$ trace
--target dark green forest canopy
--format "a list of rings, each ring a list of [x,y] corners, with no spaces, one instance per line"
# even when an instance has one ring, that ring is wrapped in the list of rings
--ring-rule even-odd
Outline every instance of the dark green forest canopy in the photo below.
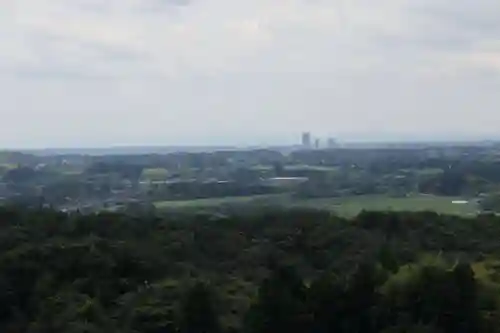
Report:
[[[499,326],[500,276],[500,219],[492,214],[469,219],[428,213],[382,213],[364,212],[352,220],[342,219],[320,211],[287,210],[258,212],[217,217],[200,214],[183,214],[166,216],[103,214],[95,215],[65,214],[50,210],[26,210],[14,208],[0,208],[0,330],[4,332],[214,332],[230,331],[273,332],[279,331],[310,332],[496,332]]]

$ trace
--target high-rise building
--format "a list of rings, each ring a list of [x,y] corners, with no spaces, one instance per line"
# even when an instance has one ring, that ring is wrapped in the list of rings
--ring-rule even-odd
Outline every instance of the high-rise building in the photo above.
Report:
[[[303,147],[306,148],[311,148],[312,143],[311,140],[311,136],[310,132],[305,132],[303,133],[302,134],[302,142],[301,142]]]
[[[327,143],[329,149],[337,147],[337,143],[335,139],[336,138],[329,138],[328,141],[328,145]]]

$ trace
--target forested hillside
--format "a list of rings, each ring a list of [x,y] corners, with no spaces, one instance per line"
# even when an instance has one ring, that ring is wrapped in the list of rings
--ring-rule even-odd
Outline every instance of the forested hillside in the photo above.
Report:
[[[31,211],[3,207],[0,211],[0,331],[8,332],[361,332],[496,332],[500,323],[499,301],[500,261],[496,261],[500,250],[500,217],[486,216],[470,219],[442,216],[432,213],[363,213],[350,221],[324,213],[308,211],[278,211],[217,218],[211,216],[186,214],[160,218],[152,216],[137,217],[109,214],[84,216],[78,214],[68,215],[49,210]]]

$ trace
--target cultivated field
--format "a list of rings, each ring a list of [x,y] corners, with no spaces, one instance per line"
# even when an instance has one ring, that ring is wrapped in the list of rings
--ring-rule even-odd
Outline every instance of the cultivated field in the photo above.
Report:
[[[168,171],[166,169],[162,168],[147,168],[149,169],[144,169],[142,174],[142,178],[149,180],[164,180],[166,179],[168,175]]]
[[[460,198],[443,197],[427,195],[416,195],[408,197],[397,198],[381,195],[368,195],[366,196],[355,196],[340,198],[313,199],[300,201],[293,204],[299,207],[306,207],[322,209],[326,209],[336,213],[341,216],[351,217],[356,215],[363,210],[380,211],[433,211],[443,214],[450,214],[464,216],[473,216],[477,214],[478,208],[476,202],[470,202],[463,204],[457,204],[452,202],[456,200],[460,200]]]
[[[228,197],[212,198],[202,199],[171,201],[165,201],[157,202],[154,204],[156,208],[161,209],[193,208],[209,208],[226,205],[237,204],[244,204],[272,202],[273,201],[283,197],[282,195],[277,195],[274,194],[270,195],[260,195],[248,196]]]
[[[296,199],[286,194],[263,195],[238,197],[213,198],[181,201],[170,201],[158,202],[154,205],[159,209],[186,208],[213,208],[219,206],[235,204],[272,205],[294,208],[308,208],[326,210],[333,212],[341,216],[347,217],[351,217],[356,215],[363,210],[378,211],[434,211],[438,213],[465,216],[472,216],[476,215],[478,211],[478,205],[474,202],[470,202],[463,204],[457,204],[452,202],[461,198],[457,198],[433,196],[429,195],[416,195],[408,197],[397,198],[381,195],[354,196],[338,198],[300,199]]]
[[[12,169],[16,168],[17,166],[16,164],[10,163],[0,163],[0,168],[4,168],[9,170]]]
[[[337,167],[325,166],[303,165],[285,165],[284,168],[287,171],[317,171],[330,172],[337,171],[340,169]],[[269,171],[273,170],[273,166],[267,165],[257,165],[250,168],[257,171]]]

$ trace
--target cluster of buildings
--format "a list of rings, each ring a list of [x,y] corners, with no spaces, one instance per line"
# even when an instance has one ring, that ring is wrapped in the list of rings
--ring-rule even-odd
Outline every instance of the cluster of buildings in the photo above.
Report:
[[[315,137],[314,138],[310,132],[303,132],[302,135],[301,146],[305,149],[321,149],[323,148],[332,149],[337,147],[337,143],[336,139],[331,137],[326,139],[326,143],[319,138]]]

